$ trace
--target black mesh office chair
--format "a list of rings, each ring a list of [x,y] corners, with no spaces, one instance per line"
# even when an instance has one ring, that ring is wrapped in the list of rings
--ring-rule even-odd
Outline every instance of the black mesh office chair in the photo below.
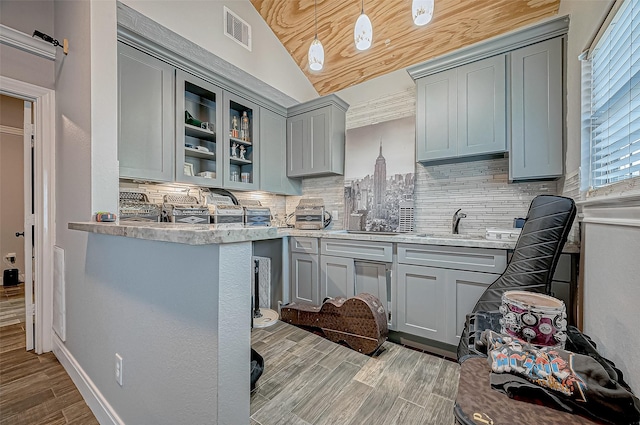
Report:
[[[549,294],[553,275],[560,256],[576,214],[575,204],[572,199],[560,196],[540,195],[533,199],[530,205],[524,226],[516,244],[513,254],[503,274],[484,291],[471,313],[498,310],[503,292],[511,290],[521,290]],[[469,353],[469,330],[466,325],[458,346],[458,359]]]

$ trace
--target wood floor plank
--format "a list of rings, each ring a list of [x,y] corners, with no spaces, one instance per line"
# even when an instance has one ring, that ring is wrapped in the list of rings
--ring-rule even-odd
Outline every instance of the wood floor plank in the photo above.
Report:
[[[329,369],[335,369],[338,365],[344,361],[347,361],[353,364],[362,367],[369,359],[369,357],[363,354],[346,347],[339,345],[321,360],[319,364]]]
[[[253,418],[263,425],[280,425],[283,418],[305,397],[310,393],[316,390],[328,373],[327,369],[315,364],[299,373],[287,381],[287,385],[275,396],[253,415]]]
[[[314,425],[325,425],[346,424],[352,420],[358,409],[374,388],[355,380],[351,380],[342,390],[337,396],[335,400],[314,423]]]
[[[250,401],[250,416],[251,416],[266,404],[269,400],[269,399],[256,392],[255,392],[251,394]]]
[[[425,413],[425,409],[402,398],[398,397],[387,415],[385,419],[385,424],[392,425],[423,425],[423,417]]]
[[[423,423],[426,425],[440,425],[455,424],[455,419],[453,413],[453,405],[451,400],[432,393],[430,396],[425,409],[425,413],[423,419]]]
[[[393,359],[400,351],[400,347],[396,344],[387,341],[383,345],[384,351],[381,352],[376,356],[369,359],[354,378],[359,381],[373,387],[379,381],[381,372],[386,367],[387,363]]]
[[[421,407],[425,407],[429,396],[433,389],[437,378],[440,372],[444,359],[427,354],[422,353],[416,367],[408,379],[404,389],[399,396]]]
[[[47,401],[55,398],[53,391],[49,388],[27,396],[21,396],[18,394],[3,394],[3,399],[8,398],[13,399],[12,403],[3,402],[0,409],[3,415],[11,415],[28,410],[36,406],[42,405]]]
[[[334,370],[328,374],[317,389],[299,402],[291,412],[309,423],[315,423],[326,409],[330,406],[340,392],[352,379],[359,370],[357,366],[347,362],[343,362]]]
[[[362,425],[385,424],[386,416],[390,411],[396,400],[397,396],[390,393],[382,386],[372,389],[372,391],[362,404],[356,411],[348,425]]]
[[[433,393],[453,401],[455,400],[457,393],[457,388],[458,384],[460,367],[457,363],[449,361],[443,361],[440,371],[433,389]]]

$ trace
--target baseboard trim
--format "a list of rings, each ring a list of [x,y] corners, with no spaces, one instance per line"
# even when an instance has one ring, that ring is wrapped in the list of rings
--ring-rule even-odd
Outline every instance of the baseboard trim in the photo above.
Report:
[[[112,407],[104,397],[77,361],[64,345],[55,332],[52,337],[53,353],[62,365],[78,389],[87,404],[100,424],[103,425],[125,425]]]

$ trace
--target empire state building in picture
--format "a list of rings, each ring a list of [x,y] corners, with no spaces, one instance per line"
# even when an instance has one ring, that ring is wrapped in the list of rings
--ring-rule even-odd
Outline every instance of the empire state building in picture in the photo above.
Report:
[[[387,177],[386,176],[386,161],[382,153],[382,140],[380,140],[380,146],[379,155],[376,160],[374,175],[374,185],[373,187],[374,195],[373,199],[374,203],[374,214],[375,218],[384,218],[385,213],[385,209],[384,205],[385,201]]]

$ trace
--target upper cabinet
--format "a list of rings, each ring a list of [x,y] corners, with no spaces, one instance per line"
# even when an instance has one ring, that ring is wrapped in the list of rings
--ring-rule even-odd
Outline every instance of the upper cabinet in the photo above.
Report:
[[[511,131],[510,164],[509,168],[510,180],[525,180],[560,177],[563,173],[563,97],[562,82],[563,78],[562,57],[562,38],[557,38],[525,47],[511,52]]]
[[[301,186],[301,179],[289,178],[286,174],[286,168],[283,163],[286,156],[286,117],[265,108],[260,108],[260,162],[263,166],[260,167],[259,183],[260,190],[275,193],[287,195],[301,195],[302,191]]]
[[[222,142],[217,141],[224,139],[218,135],[222,128],[222,90],[214,85],[180,70],[176,70],[176,181],[204,186],[221,186],[222,178]]]
[[[344,174],[344,153],[347,104],[335,95],[329,95],[288,109],[287,124],[287,176],[292,177],[313,176],[334,174],[339,175]]]
[[[510,181],[556,178],[563,174],[563,126],[564,120],[563,95],[563,45],[569,22],[568,17],[561,17],[476,44],[412,67],[407,70],[416,83],[416,156],[418,161],[426,163],[449,162],[492,154],[508,153]]]
[[[424,162],[470,156],[506,152],[506,135],[505,118],[506,112],[505,83],[505,55],[500,55],[417,79],[416,131],[416,159]]]
[[[225,91],[223,97],[224,101],[223,120],[223,137],[224,143],[223,153],[225,168],[223,179],[224,187],[229,189],[252,190],[258,190],[260,136],[259,131],[259,109],[256,104],[232,93]]]
[[[164,62],[122,43],[118,43],[118,157],[121,177],[151,181],[168,182],[173,181],[174,147],[174,68]]]

